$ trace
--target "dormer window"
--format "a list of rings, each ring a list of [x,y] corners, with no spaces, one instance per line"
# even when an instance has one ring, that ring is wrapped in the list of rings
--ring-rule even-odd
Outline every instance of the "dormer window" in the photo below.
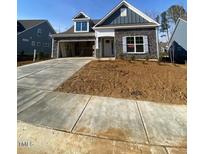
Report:
[[[121,8],[121,17],[123,17],[127,16],[127,8]]]
[[[76,21],[75,24],[75,32],[88,32],[89,30],[89,22],[85,21]]]
[[[88,17],[85,13],[81,12],[80,13],[76,15],[73,19],[74,23],[74,32],[89,32],[89,25],[90,17]]]

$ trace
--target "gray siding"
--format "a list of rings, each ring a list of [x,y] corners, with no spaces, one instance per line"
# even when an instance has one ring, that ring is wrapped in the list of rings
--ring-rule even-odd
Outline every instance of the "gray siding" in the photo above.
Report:
[[[45,22],[41,24],[20,34],[18,35],[17,36],[17,54],[20,55],[22,51],[24,51],[24,55],[33,55],[34,48],[35,50],[36,48],[37,52],[43,52],[50,55],[51,54],[52,46],[52,40],[49,36],[49,33],[54,34],[55,32],[51,26],[46,22]],[[37,31],[40,28],[42,31],[41,37],[37,35]],[[44,43],[48,43],[49,45],[47,48],[46,46],[45,48]],[[35,41],[35,46],[32,46],[32,41]],[[41,42],[41,45],[39,46],[37,46],[37,42]],[[29,41],[23,41],[23,39],[27,39]]]
[[[155,28],[140,28],[142,29],[138,29],[118,30],[115,31],[115,37],[116,53],[116,57],[119,57],[123,55],[123,56],[128,57],[128,58],[133,56],[134,55],[124,54],[123,53],[123,47],[122,38],[125,36],[129,36],[144,35],[148,36],[148,43],[149,53],[143,54],[134,54],[135,58],[143,59],[147,57],[148,56],[150,58],[157,58],[157,50],[156,37],[156,33]]]
[[[139,24],[148,23],[148,21],[143,18],[139,15],[134,12],[126,7],[127,6],[122,5],[124,6],[122,6],[114,13],[100,25],[98,26],[111,25],[126,24]],[[127,16],[125,17],[121,17],[121,8],[127,8]]]

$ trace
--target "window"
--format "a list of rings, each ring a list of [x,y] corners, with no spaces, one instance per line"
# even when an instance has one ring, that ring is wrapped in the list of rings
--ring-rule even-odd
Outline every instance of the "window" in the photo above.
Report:
[[[133,37],[128,37],[126,38],[126,42],[127,52],[130,53],[144,53],[144,45],[145,45],[143,40],[143,36],[135,36]]]
[[[135,37],[136,45],[135,43],[136,47],[136,52],[144,52],[144,48],[143,37]]]
[[[82,22],[82,31],[87,31],[87,22]]]
[[[38,30],[37,28],[37,35],[40,36],[41,36],[42,32],[43,31],[39,28]]]
[[[134,37],[127,37],[127,52],[135,52],[135,48],[134,45],[135,47],[134,42]]]
[[[37,46],[41,46],[41,42],[37,42]]]
[[[127,8],[121,8],[121,17],[123,17],[127,16]]]
[[[87,32],[88,30],[88,25],[86,21],[82,22],[76,22],[75,32],[76,31],[77,32]]]
[[[35,46],[35,41],[32,41],[31,45],[34,46]]]
[[[44,45],[43,43],[44,47],[49,47],[49,43],[44,43]]]

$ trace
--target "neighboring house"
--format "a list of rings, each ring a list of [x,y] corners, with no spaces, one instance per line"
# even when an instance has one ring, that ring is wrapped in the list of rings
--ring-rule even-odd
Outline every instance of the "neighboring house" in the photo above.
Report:
[[[166,42],[160,42],[159,44],[159,48],[160,52],[164,53],[167,52],[168,48],[168,43]]]
[[[171,61],[173,61],[177,63],[186,63],[187,57],[187,21],[183,19],[179,18],[176,24],[176,26],[172,35],[169,41],[168,48]]]
[[[140,11],[127,2],[123,0],[112,10],[108,12],[106,16],[99,20],[93,20],[83,12],[81,12],[72,18],[74,25],[69,29],[62,33],[52,35],[53,41],[52,57],[55,58],[65,57],[84,56],[93,56],[98,58],[105,57],[120,57],[125,56],[127,57],[134,56],[137,58],[144,58],[148,56],[150,58],[158,58],[159,54],[158,47],[158,40],[157,29],[160,23],[158,23]]]
[[[42,53],[45,55],[50,55],[52,48],[52,42],[51,35],[56,33],[52,26],[50,24],[47,20],[18,20],[17,23],[17,52],[18,58],[26,56],[28,57],[32,57],[34,52],[34,50],[35,48],[37,53],[43,52]]]

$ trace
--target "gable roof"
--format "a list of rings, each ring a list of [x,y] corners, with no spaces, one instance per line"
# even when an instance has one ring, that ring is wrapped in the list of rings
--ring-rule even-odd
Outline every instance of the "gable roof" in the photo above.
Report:
[[[183,44],[182,41],[186,40],[187,36],[186,32],[187,33],[186,29],[187,31],[186,25],[187,27],[187,21],[181,18],[178,18],[177,22],[171,37],[170,38],[168,44],[168,48],[170,48],[170,45],[171,47],[173,41],[176,41],[177,42],[186,49],[188,47],[185,47],[181,44]],[[176,33],[180,33],[180,37],[182,37],[177,39],[179,40],[174,40],[174,35],[176,35]],[[181,27],[179,29],[179,25],[183,27]],[[180,39],[180,43],[179,41]],[[183,38],[185,39],[182,39]]]
[[[90,19],[90,17],[86,14],[83,12],[79,12],[78,14],[73,17],[73,20],[85,18]]]
[[[48,20],[17,20],[17,35],[19,35],[30,29],[31,29],[45,22],[50,26],[54,33],[56,33],[52,26],[49,22]]]
[[[45,22],[47,20],[18,20],[17,23],[25,28],[25,30],[40,24],[41,23]]]
[[[101,24],[107,19],[114,13],[116,12],[114,11],[117,11],[120,7],[124,5],[126,6],[131,10],[142,17],[149,22],[155,24],[153,25],[157,26],[161,25],[154,20],[139,10],[127,2],[127,1],[124,0],[122,1],[106,15],[94,26],[94,29]]]

